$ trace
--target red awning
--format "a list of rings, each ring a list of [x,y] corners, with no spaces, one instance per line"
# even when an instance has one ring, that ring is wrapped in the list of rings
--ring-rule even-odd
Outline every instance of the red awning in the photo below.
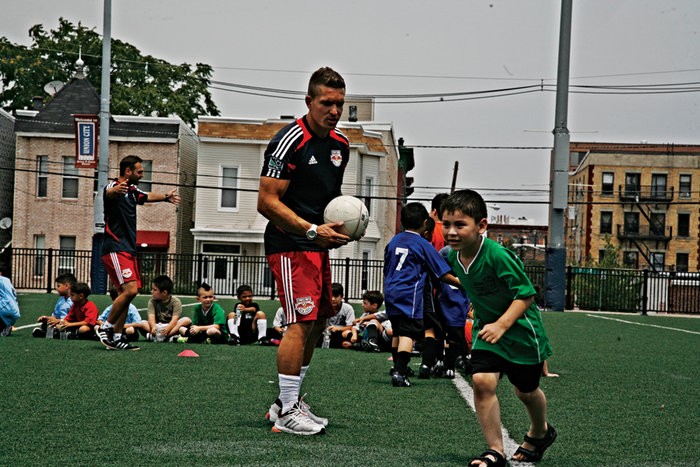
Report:
[[[149,249],[156,248],[168,250],[169,246],[169,231],[147,231],[137,230],[136,239],[137,248],[147,248]]]

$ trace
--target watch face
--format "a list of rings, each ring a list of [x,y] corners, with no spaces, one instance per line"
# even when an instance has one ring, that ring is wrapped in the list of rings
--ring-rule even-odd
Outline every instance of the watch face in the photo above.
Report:
[[[316,226],[313,226],[311,229],[307,230],[306,235],[307,239],[310,240],[314,240],[317,236]]]

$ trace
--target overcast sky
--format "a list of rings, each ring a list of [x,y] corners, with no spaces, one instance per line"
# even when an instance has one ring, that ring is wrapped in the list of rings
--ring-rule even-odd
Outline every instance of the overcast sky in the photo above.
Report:
[[[548,206],[540,204],[512,204],[507,201],[545,201],[549,180],[549,149],[484,149],[546,147],[553,146],[555,89],[483,99],[447,102],[449,93],[482,91],[542,84],[556,85],[560,13],[559,0],[451,0],[429,1],[399,0],[294,1],[274,0],[112,0],[112,36],[138,47],[142,52],[175,63],[207,63],[215,68],[214,80],[281,89],[305,90],[310,72],[322,65],[331,65],[345,76],[349,95],[444,94],[443,102],[415,103],[377,103],[374,120],[393,123],[396,137],[404,137],[406,145],[416,146],[415,195],[426,199],[450,188],[455,161],[459,162],[457,188],[478,188],[487,200],[498,201],[503,213],[547,224]],[[700,0],[573,0],[570,85],[636,85],[700,82]],[[568,124],[572,141],[636,142],[700,144],[700,92],[632,95],[570,94]],[[103,31],[103,2],[99,0],[3,0],[0,34],[15,43],[29,44],[28,29],[36,23],[55,29],[59,17]],[[269,118],[306,112],[303,100],[287,100],[214,90],[214,99],[224,117]]]

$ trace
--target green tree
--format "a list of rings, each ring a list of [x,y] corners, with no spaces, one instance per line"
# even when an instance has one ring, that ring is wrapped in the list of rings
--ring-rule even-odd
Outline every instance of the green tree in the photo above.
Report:
[[[199,63],[194,66],[185,63],[176,65],[149,55],[143,55],[134,45],[112,38],[111,99],[111,113],[116,115],[177,116],[192,126],[199,115],[220,115],[208,89],[213,69],[208,65]],[[44,96],[43,86],[52,80],[69,81],[74,71],[74,65],[81,49],[88,78],[99,92],[101,85],[102,36],[80,23],[76,25],[60,17],[58,28],[47,33],[42,25],[35,25],[28,31],[32,42],[29,47],[12,43],[5,37],[0,37],[0,104],[6,111],[32,107],[33,96]]]

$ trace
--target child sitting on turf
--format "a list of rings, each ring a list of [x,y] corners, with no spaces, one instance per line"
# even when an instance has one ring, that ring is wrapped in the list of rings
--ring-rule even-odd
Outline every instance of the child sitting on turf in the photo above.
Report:
[[[73,304],[70,309],[67,315],[57,323],[56,328],[59,330],[67,330],[69,339],[95,339],[96,335],[94,329],[98,315],[98,307],[91,301],[87,299],[91,292],[89,287],[86,283],[78,282],[71,287],[70,297]]]
[[[12,332],[14,323],[20,318],[20,312],[16,295],[16,292],[9,278],[4,276],[6,268],[0,264],[0,336],[5,337],[9,336]]]
[[[515,387],[515,394],[525,405],[531,424],[523,442],[513,456],[513,460],[523,462],[537,462],[558,436],[553,426],[547,422],[547,401],[539,385],[543,364],[552,353],[539,310],[534,301],[536,292],[516,254],[485,236],[487,225],[487,209],[483,198],[474,190],[461,190],[450,195],[443,203],[443,232],[447,242],[452,249],[448,255],[448,261],[458,276],[473,305],[474,315],[471,361],[476,412],[489,449],[471,460],[469,466],[506,466],[503,444],[497,387],[501,375],[505,375]]]
[[[178,298],[171,295],[174,285],[172,280],[167,275],[162,275],[155,278],[152,282],[152,297],[149,301],[148,306],[148,313],[149,335],[147,335],[147,340],[154,340],[158,342],[168,341],[180,337],[179,330],[184,324],[183,318],[181,318],[182,310],[182,306],[181,302]]]
[[[224,310],[219,304],[214,302],[215,296],[213,289],[206,283],[202,283],[198,289],[197,294],[197,300],[199,304],[195,306],[192,320],[186,317],[182,319],[184,325],[180,329],[181,335],[190,343],[201,343],[206,341],[210,343],[226,343],[226,319]]]
[[[229,334],[229,344],[233,345],[253,343],[257,341],[261,344],[267,344],[269,340],[266,335],[267,331],[267,327],[266,314],[262,311],[257,303],[253,301],[253,292],[251,286],[243,284],[237,288],[236,294],[239,301],[234,306],[234,311],[228,314],[227,323]]]
[[[396,387],[407,387],[411,385],[408,379],[409,364],[414,341],[423,338],[424,332],[423,324],[424,290],[428,283],[428,274],[459,287],[459,280],[451,273],[451,269],[444,259],[422,235],[427,227],[428,211],[420,202],[407,203],[401,210],[401,223],[405,231],[394,236],[385,249],[384,273],[384,285],[386,310],[392,325],[393,333],[392,348],[394,367],[392,374],[392,385]]]
[[[341,283],[335,282],[331,284],[331,291],[332,297],[331,301],[335,314],[329,318],[327,328],[325,332],[329,332],[329,348],[344,348],[348,349],[353,348],[352,335],[353,323],[355,319],[355,313],[352,306],[344,301],[344,289]],[[324,335],[318,342],[322,345]]]
[[[55,288],[59,295],[51,315],[41,315],[36,322],[42,323],[31,332],[34,337],[46,337],[47,333],[51,336],[58,338],[58,334],[55,327],[58,322],[65,317],[73,304],[70,297],[71,288],[77,281],[76,277],[71,273],[64,273],[56,277],[55,282]]]
[[[140,333],[147,337],[150,328],[147,320],[142,320],[137,308],[133,303],[130,303],[128,309],[126,320],[124,326],[124,333],[129,341],[132,342],[139,340],[139,333]],[[107,319],[113,305],[109,305],[97,319],[97,325],[98,327],[104,323]],[[112,287],[109,291],[110,296],[113,302],[119,294],[116,288]]]
[[[386,313],[379,311],[384,301],[384,295],[379,291],[367,291],[362,295],[363,300],[362,304],[363,314],[354,321],[352,342],[359,341],[360,348],[370,352],[390,351],[391,347],[392,334],[391,323]]]

